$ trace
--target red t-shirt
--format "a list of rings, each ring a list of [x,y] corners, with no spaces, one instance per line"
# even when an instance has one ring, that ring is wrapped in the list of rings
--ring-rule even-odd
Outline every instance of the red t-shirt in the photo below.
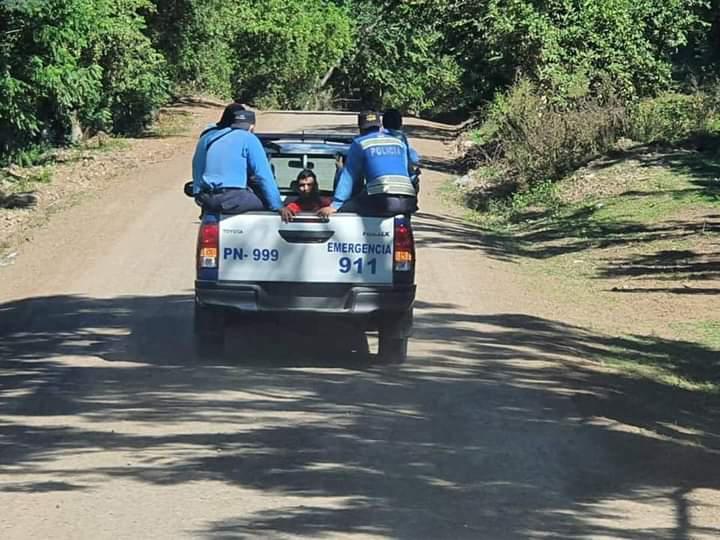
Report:
[[[313,212],[330,205],[333,199],[326,197],[312,197],[314,198],[302,199],[299,198],[285,205],[288,208],[294,213],[298,213],[302,211]]]

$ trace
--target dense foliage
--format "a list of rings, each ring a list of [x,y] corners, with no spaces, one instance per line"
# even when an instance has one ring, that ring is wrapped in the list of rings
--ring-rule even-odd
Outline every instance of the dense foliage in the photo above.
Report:
[[[148,120],[153,109],[166,99],[167,82],[164,73],[164,61],[144,33],[145,23],[138,10],[149,6],[145,0],[13,0],[0,3],[0,154],[6,155],[26,146],[43,142],[51,144],[63,143],[70,134],[74,123],[87,128],[126,131],[136,130]]]
[[[484,110],[520,80],[526,81],[556,109],[609,92],[630,104],[640,98],[684,89],[715,78],[720,40],[720,0],[437,0],[32,0],[0,0],[0,153],[4,156],[31,145],[65,143],[74,128],[128,132],[141,130],[156,109],[174,93],[199,92],[269,107],[397,106],[412,111]]]
[[[353,48],[346,55],[332,82],[338,94],[357,99],[362,106],[384,107],[391,106],[417,111],[451,108],[457,106],[461,93],[461,78],[464,70],[457,58],[446,48],[446,38],[442,22],[432,17],[433,13],[422,5],[410,3],[391,3],[363,0],[357,0],[353,12],[357,38]]]
[[[352,44],[353,30],[348,11],[322,0],[256,0],[243,7],[242,23],[233,46],[238,58],[233,90],[237,98],[250,101],[261,97],[266,105],[282,107],[302,107],[310,102],[313,94],[318,91],[327,72],[338,64]]]

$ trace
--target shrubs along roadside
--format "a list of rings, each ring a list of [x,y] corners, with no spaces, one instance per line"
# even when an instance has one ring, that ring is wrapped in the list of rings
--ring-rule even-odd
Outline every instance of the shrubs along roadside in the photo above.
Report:
[[[630,105],[627,112],[628,118],[626,135],[637,142],[676,144],[692,137],[713,134],[720,126],[717,107],[720,103],[720,86],[706,91],[698,91],[688,94],[666,92],[654,98],[641,100]]]
[[[714,89],[689,93],[665,93],[653,98],[638,99],[625,102],[617,98],[610,87],[572,97],[562,97],[543,90],[527,79],[521,79],[507,92],[498,96],[489,107],[484,125],[473,134],[480,148],[493,149],[480,153],[485,156],[481,167],[472,173],[473,181],[464,183],[463,189],[467,205],[476,210],[496,209],[517,204],[517,199],[532,199],[534,193],[546,200],[552,184],[593,159],[614,149],[622,137],[641,143],[675,144],[689,139],[711,135],[720,127],[718,91]]]

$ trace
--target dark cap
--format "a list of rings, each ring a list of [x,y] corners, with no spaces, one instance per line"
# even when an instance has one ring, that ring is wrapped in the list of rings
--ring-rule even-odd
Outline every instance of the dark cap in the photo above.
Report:
[[[236,111],[233,116],[234,116],[231,126],[232,127],[247,129],[251,126],[255,124],[255,113],[252,111],[243,110],[241,111]]]
[[[366,130],[372,128],[377,128],[381,127],[381,119],[379,113],[372,111],[363,111],[358,116],[358,126],[360,130]]]
[[[226,107],[218,124],[219,127],[233,127],[237,128],[248,129],[251,125],[255,124],[255,112],[247,110],[241,103],[232,103]]]

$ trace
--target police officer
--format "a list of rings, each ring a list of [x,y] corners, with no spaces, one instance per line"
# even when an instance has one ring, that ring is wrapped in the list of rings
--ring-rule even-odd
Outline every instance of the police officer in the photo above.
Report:
[[[392,108],[384,110],[382,117],[382,122],[383,130],[388,133],[401,139],[406,145],[408,149],[408,157],[411,167],[419,166],[420,158],[416,150],[411,147],[405,134],[402,130],[403,122],[402,113],[397,109]]]
[[[409,168],[408,172],[417,194],[419,191],[419,177],[421,172],[419,168],[420,158],[416,150],[411,147],[406,135],[402,129],[402,113],[397,109],[391,108],[384,111],[382,117],[382,125],[384,131],[402,140],[407,147]]]
[[[259,139],[253,133],[255,122],[255,113],[247,110],[240,103],[233,103],[226,107],[220,120],[216,125],[205,130],[201,135],[196,148],[192,163],[193,177],[193,194],[205,212],[235,214],[255,210],[268,209],[282,213],[282,201],[265,152]],[[262,200],[248,186],[248,174],[252,175]]]
[[[409,176],[408,146],[399,138],[381,130],[380,115],[376,112],[363,112],[357,117],[361,135],[354,139],[349,149],[345,166],[342,171],[335,192],[332,204],[319,210],[318,214],[326,218],[338,211],[345,212],[355,212],[361,215],[372,216],[386,216],[398,214],[409,214],[417,211],[417,203],[416,192]],[[351,198],[354,188],[362,184],[365,178],[364,189],[357,195]]]

